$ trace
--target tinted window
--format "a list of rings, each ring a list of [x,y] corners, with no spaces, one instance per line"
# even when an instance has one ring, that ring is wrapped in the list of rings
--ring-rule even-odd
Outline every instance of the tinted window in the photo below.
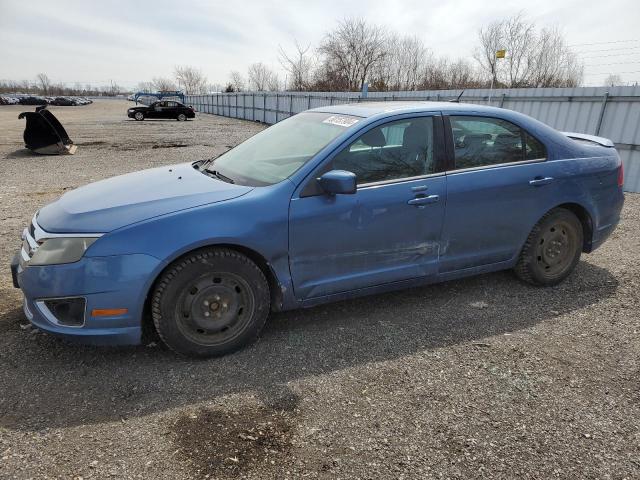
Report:
[[[178,104],[175,102],[167,102],[167,106],[170,107],[177,107]]]
[[[433,117],[422,117],[393,122],[371,129],[362,135],[334,158],[333,168],[349,171],[355,173],[359,184],[419,176],[434,173],[433,136]]]
[[[496,118],[464,116],[450,116],[455,150],[455,165],[457,169],[469,168],[545,158],[546,154],[544,146],[537,140],[512,123]]]

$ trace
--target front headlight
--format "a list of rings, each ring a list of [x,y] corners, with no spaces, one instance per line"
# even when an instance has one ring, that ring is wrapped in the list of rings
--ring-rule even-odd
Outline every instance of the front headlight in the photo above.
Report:
[[[82,238],[60,237],[43,239],[41,243],[29,261],[29,265],[47,265],[71,263],[75,262],[81,259],[85,252],[98,238]]]

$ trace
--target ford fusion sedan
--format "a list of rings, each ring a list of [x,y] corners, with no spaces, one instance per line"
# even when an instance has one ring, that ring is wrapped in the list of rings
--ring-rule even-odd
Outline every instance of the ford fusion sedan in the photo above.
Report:
[[[127,116],[141,122],[146,118],[175,119],[179,121],[184,121],[195,117],[195,113],[193,107],[188,107],[177,101],[158,101],[146,106],[140,106],[132,107],[127,110]]]
[[[502,109],[466,104],[426,102],[401,103],[389,102],[334,106],[306,111],[268,128],[215,159],[151,169],[103,180],[71,191],[39,210],[23,233],[23,244],[12,265],[15,285],[24,291],[24,313],[37,328],[82,342],[108,344],[139,344],[143,325],[148,321],[171,349],[190,356],[211,356],[229,353],[254,340],[261,330],[269,313],[511,268],[521,280],[537,286],[555,285],[570,274],[583,254],[597,249],[617,226],[623,201],[623,168],[610,140],[586,135],[561,133],[525,115]]]

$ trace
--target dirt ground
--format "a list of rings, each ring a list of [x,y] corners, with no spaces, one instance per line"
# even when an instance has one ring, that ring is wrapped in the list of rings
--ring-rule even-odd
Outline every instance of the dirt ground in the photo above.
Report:
[[[8,262],[19,244],[19,234],[38,208],[68,190],[94,180],[143,168],[211,157],[264,128],[257,124],[203,114],[191,122],[127,120],[127,102],[103,100],[86,107],[52,107],[79,148],[76,156],[38,157],[23,149],[20,112],[34,107],[0,106],[0,478],[151,478],[155,479],[228,478],[542,478],[639,478],[640,472],[640,195],[627,195],[622,223],[610,240],[594,254],[584,256],[575,273],[559,287],[539,289],[523,285],[509,271],[271,316],[260,342],[234,355],[207,361],[184,360],[156,344],[119,349],[74,346],[30,328],[22,313],[20,292],[12,287]]]

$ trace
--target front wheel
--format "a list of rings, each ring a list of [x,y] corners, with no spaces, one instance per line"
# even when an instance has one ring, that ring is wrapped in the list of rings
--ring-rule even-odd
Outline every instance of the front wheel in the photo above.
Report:
[[[142,112],[136,112],[134,116],[135,120],[140,121],[144,120],[145,116],[144,115]]]
[[[178,353],[189,356],[202,357],[218,356],[233,352],[255,340],[263,327],[270,309],[270,295],[267,280],[258,266],[247,257],[233,250],[220,248],[209,248],[192,253],[175,262],[162,274],[156,285],[152,299],[152,315],[157,332],[166,345]]]
[[[180,121],[186,121],[187,118],[185,114],[183,113],[181,113],[177,116],[177,120]]]
[[[520,255],[515,271],[518,277],[528,283],[541,286],[551,286],[560,283],[571,273],[579,261],[583,245],[583,228],[575,214],[568,210],[561,208],[556,208],[544,215],[531,232]]]

